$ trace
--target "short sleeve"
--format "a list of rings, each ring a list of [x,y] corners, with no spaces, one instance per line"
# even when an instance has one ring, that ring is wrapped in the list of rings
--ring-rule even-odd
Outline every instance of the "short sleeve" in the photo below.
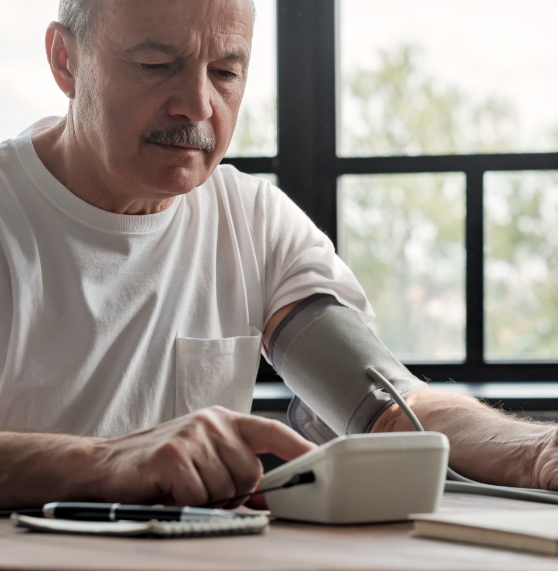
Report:
[[[371,321],[375,316],[362,288],[349,268],[337,255],[330,239],[320,231],[305,213],[279,189],[269,184],[265,190],[263,204],[265,223],[265,301],[264,324],[277,311],[288,304],[319,293],[333,295],[342,304],[356,311],[365,323]]]

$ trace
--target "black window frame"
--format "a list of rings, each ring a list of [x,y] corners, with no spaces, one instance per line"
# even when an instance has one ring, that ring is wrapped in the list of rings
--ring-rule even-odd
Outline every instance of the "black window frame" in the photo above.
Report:
[[[416,375],[436,381],[452,380],[469,383],[537,381],[558,381],[558,362],[485,362],[484,355],[484,212],[483,206],[484,174],[489,171],[541,171],[558,169],[558,153],[477,154],[473,155],[361,157],[340,158],[336,152],[336,119],[338,107],[336,74],[337,66],[336,38],[337,34],[336,0],[277,0],[278,80],[278,153],[277,157],[228,158],[223,161],[249,173],[276,173],[281,187],[337,245],[337,199],[338,177],[349,174],[394,174],[463,172],[466,177],[466,229],[465,233],[466,259],[466,328],[465,335],[466,357],[463,363],[430,363],[408,366]],[[265,364],[260,370],[259,381],[279,380]]]

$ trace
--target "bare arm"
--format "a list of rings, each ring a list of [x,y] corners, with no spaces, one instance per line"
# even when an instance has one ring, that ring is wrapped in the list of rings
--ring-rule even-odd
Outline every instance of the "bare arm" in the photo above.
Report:
[[[171,505],[198,505],[252,491],[258,484],[262,474],[262,468],[256,454],[270,451],[288,461],[312,449],[313,445],[279,422],[237,413],[218,407],[210,407],[149,429],[112,439],[87,438],[45,434],[0,433],[0,509],[38,507],[50,501],[84,500],[129,503],[163,503]]]
[[[92,466],[94,462],[94,452],[97,439],[52,434],[16,433],[2,432],[0,436],[0,509],[25,508],[36,508],[59,497],[60,501],[83,499],[95,500],[100,497],[98,488],[99,484]]]
[[[281,322],[291,311],[293,309],[306,298],[295,302],[294,302],[283,307],[276,312],[269,320],[265,328],[263,336],[263,343],[266,350],[268,350],[270,341],[274,331]]]
[[[472,479],[487,483],[530,488],[558,488],[558,449],[556,445],[556,427],[551,424],[532,423],[515,419],[487,406],[468,396],[429,389],[425,389],[412,394],[406,399],[426,430],[441,432],[448,436],[450,443],[450,466],[459,473]],[[380,418],[373,428],[373,432],[393,432],[414,430],[398,405],[393,405]]]

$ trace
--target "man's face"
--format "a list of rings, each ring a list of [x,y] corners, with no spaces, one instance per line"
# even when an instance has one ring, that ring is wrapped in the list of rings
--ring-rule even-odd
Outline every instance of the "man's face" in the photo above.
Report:
[[[253,18],[250,0],[103,0],[92,45],[80,51],[73,112],[78,139],[81,132],[94,153],[96,166],[116,183],[136,188],[140,198],[165,198],[190,191],[204,182],[220,162],[231,140],[245,86],[251,47]]]

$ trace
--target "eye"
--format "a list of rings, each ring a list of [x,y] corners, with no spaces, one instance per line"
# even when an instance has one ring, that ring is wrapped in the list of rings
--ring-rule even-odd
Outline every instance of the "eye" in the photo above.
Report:
[[[170,69],[171,65],[166,63],[162,63],[160,64],[140,64],[142,68],[143,69],[149,71],[165,71]]]
[[[226,79],[234,79],[238,77],[238,75],[232,72],[225,70],[217,70],[217,73],[222,77]]]

